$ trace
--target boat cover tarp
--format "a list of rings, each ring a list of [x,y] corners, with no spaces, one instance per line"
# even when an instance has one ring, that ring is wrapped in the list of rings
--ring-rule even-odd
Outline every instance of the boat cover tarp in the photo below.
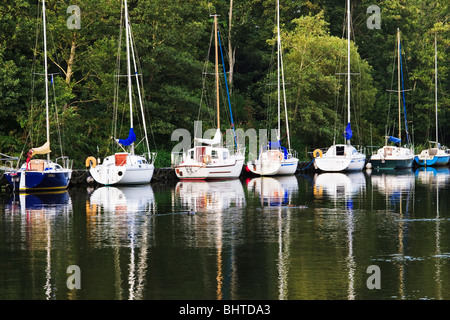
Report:
[[[389,136],[388,140],[391,142],[393,142],[397,144],[400,144],[401,143],[401,139],[391,136]]]
[[[126,146],[128,146],[132,144],[132,143],[136,141],[136,136],[133,128],[130,128],[128,137],[125,139],[119,139],[118,142],[123,145]]]
[[[283,150],[284,158],[285,159],[289,158],[288,157],[288,152],[286,148],[281,146],[281,142],[279,141],[269,141],[268,149],[269,148],[271,150],[277,149],[281,149]],[[264,147],[263,150],[267,150],[267,147]]]
[[[49,141],[46,141],[41,147],[33,148],[30,150],[31,156],[33,156],[37,154],[47,154],[51,152],[50,148],[50,144]]]
[[[348,123],[346,128],[343,134],[346,140],[350,140],[352,138],[352,134],[351,125],[352,124]]]
[[[201,143],[207,144],[212,146],[217,145],[219,145],[221,142],[221,134],[220,129],[217,129],[213,139],[212,139],[194,138],[195,141]]]

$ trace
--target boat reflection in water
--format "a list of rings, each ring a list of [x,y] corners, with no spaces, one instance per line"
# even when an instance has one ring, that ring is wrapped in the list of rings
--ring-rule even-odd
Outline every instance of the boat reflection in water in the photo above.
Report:
[[[117,299],[143,299],[149,255],[150,239],[153,227],[152,218],[155,211],[155,204],[153,191],[151,185],[146,185],[107,187],[100,187],[92,193],[86,204],[86,210],[88,241],[92,247],[97,248],[108,246],[115,247],[113,254],[114,264],[114,290]],[[121,260],[128,261],[126,268]],[[126,248],[122,254],[120,248]],[[127,275],[127,282],[123,278]],[[128,286],[124,287],[125,282]]]
[[[371,182],[373,187],[380,193],[384,195],[390,200],[391,204],[399,204],[402,196],[404,194],[409,201],[410,196],[414,193],[415,187],[415,179],[413,171],[410,169],[399,169],[392,171],[385,171],[383,172],[375,171],[371,173]]]
[[[397,275],[392,277],[397,279],[398,286],[395,290],[394,296],[398,295],[401,298],[405,298],[407,265],[406,261],[414,259],[408,247],[411,235],[410,225],[415,220],[410,216],[414,214],[415,180],[414,172],[410,169],[399,169],[401,170],[387,171],[382,173],[375,171],[371,173],[371,180],[373,189],[385,197],[385,203],[382,207],[383,209],[378,211],[378,220],[383,230],[389,231],[389,237],[396,242],[396,249],[389,254],[380,257],[377,261],[393,263],[397,270]]]
[[[347,300],[356,300],[355,281],[355,274],[356,266],[354,250],[354,236],[355,224],[358,218],[354,210],[354,199],[362,196],[366,189],[366,179],[363,172],[350,172],[348,173],[323,173],[314,175],[314,199],[319,200],[326,198],[331,199],[332,208],[321,208],[316,210],[316,216],[319,217],[320,226],[326,229],[328,234],[333,230],[338,230],[342,228],[346,231],[345,244],[347,255],[339,260],[347,270]],[[340,236],[336,235],[335,242],[340,240]],[[344,222],[344,226],[340,225]]]
[[[298,181],[296,176],[280,176],[276,177],[260,177],[251,179],[247,183],[248,192],[254,196],[260,198],[260,203],[263,208],[267,207],[271,209],[269,214],[276,214],[276,219],[273,219],[273,230],[277,230],[278,257],[276,261],[276,266],[278,274],[278,295],[277,299],[282,300],[288,299],[289,295],[289,274],[291,242],[291,214],[298,211],[301,208],[307,208],[303,206],[295,206],[293,200],[298,191]]]
[[[203,213],[212,211],[216,212],[228,209],[233,207],[242,208],[245,206],[245,196],[241,182],[237,179],[231,179],[233,180],[213,181],[207,181],[203,180],[199,181],[182,181],[178,182],[175,188],[175,196],[179,198],[181,206],[189,212],[193,214],[198,213]]]
[[[239,233],[242,226],[242,217],[240,209],[244,208],[246,204],[245,196],[241,181],[237,179],[228,180],[206,181],[202,180],[196,181],[190,181],[184,180],[177,183],[172,199],[173,210],[177,213],[187,213],[191,218],[182,225],[179,230],[172,230],[179,235],[183,235],[183,241],[186,245],[196,248],[214,248],[215,254],[215,294],[217,300],[222,300],[225,292],[230,292],[229,294],[233,299],[234,286],[237,282],[237,269],[234,252],[235,242],[234,235]],[[229,279],[230,288],[225,286],[225,278]],[[230,246],[230,254],[225,254],[224,249]]]
[[[363,172],[353,172],[349,173],[326,173],[316,174],[314,177],[314,199],[322,199],[323,195],[331,198],[336,204],[344,200],[347,206],[353,206],[353,197],[364,191],[366,187],[366,180]]]
[[[101,210],[108,213],[144,213],[153,210],[154,202],[154,194],[151,185],[147,184],[145,185],[110,187],[101,187],[95,190],[91,195],[88,203],[91,207],[88,213],[93,213],[92,210]]]
[[[442,290],[442,270],[447,262],[448,260],[448,253],[442,252],[441,245],[441,238],[442,232],[441,227],[441,223],[443,220],[445,226],[447,219],[440,216],[440,206],[439,191],[450,181],[450,168],[446,167],[421,167],[415,170],[415,175],[421,183],[428,185],[430,190],[436,192],[435,200],[436,208],[434,223],[435,221],[435,251],[432,257],[435,261],[435,277],[437,286],[436,291],[437,299],[441,300],[443,299]]]
[[[450,179],[450,167],[419,167],[415,172],[415,176],[421,183],[426,184],[430,184],[438,186],[441,186],[447,183]]]
[[[61,235],[61,230],[67,229],[71,222],[71,217],[73,208],[71,198],[67,191],[59,191],[55,192],[25,194],[13,194],[8,204],[5,205],[5,214],[10,216],[12,232],[8,232],[11,238],[11,243],[22,243],[27,250],[32,251],[32,258],[35,263],[31,263],[32,280],[33,284],[26,288],[31,291],[29,292],[31,299],[44,299],[49,300],[57,298],[57,281],[59,270],[66,270],[67,264],[58,258],[59,252],[68,250],[69,247],[67,241],[58,241],[59,237],[70,238],[70,235]],[[13,232],[19,224],[20,232],[20,239],[15,238],[19,233]],[[45,278],[45,283],[43,284],[38,281]],[[73,292],[68,292],[69,298]],[[41,268],[44,264],[46,269]],[[41,275],[45,272],[45,276]]]
[[[260,198],[261,204],[263,206],[275,207],[292,205],[292,198],[298,191],[298,181],[296,176],[279,176],[277,177],[260,177],[251,179],[247,183],[247,188],[250,193]]]

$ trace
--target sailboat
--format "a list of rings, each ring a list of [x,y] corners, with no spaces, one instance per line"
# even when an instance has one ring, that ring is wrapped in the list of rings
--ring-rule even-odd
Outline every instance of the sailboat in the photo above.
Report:
[[[149,183],[153,177],[154,167],[155,153],[150,154],[149,142],[148,141],[145,117],[144,113],[140,88],[138,78],[139,77],[137,68],[128,13],[127,0],[123,1],[124,8],[127,67],[128,93],[129,101],[130,123],[129,136],[125,139],[114,139],[125,152],[118,152],[105,158],[102,163],[98,162],[93,156],[86,159],[86,166],[90,167],[89,172],[96,182],[105,185],[121,185],[144,184]],[[145,142],[145,146],[147,150],[148,160],[145,156],[135,155],[135,147],[136,135],[134,131],[133,114],[133,105],[132,82],[133,76],[136,80],[136,84],[142,117]],[[134,77],[131,72],[131,57],[133,58]],[[129,147],[129,151],[126,151],[125,147]]]
[[[413,148],[388,145],[388,142],[392,142],[401,146],[401,100],[401,93],[403,93],[403,100],[405,119],[405,127],[408,145],[411,145],[407,127],[405,101],[404,92],[406,91],[401,89],[401,80],[403,80],[401,58],[401,52],[400,31],[398,28],[397,35],[398,61],[398,115],[399,137],[387,136],[385,138],[385,146],[377,150],[377,153],[371,156],[370,163],[373,169],[394,169],[411,168],[414,161],[414,153]]]
[[[56,159],[56,163],[50,160],[50,132],[49,109],[49,79],[47,59],[46,17],[45,0],[42,0],[43,37],[44,45],[44,66],[45,88],[46,114],[46,141],[41,147],[33,148],[28,152],[26,162],[17,170],[12,170],[4,173],[8,182],[16,192],[18,183],[19,192],[38,191],[44,191],[66,189],[69,185],[72,173],[72,161],[64,156]],[[32,157],[39,154],[47,155],[47,159],[32,159]],[[57,162],[61,160],[61,165]]]
[[[255,174],[263,176],[288,175],[292,175],[296,172],[298,164],[298,159],[295,151],[291,150],[290,141],[288,117],[287,110],[285,90],[284,76],[281,44],[280,25],[279,0],[277,0],[277,67],[278,115],[277,142],[270,142],[266,145],[261,146],[258,158],[247,162],[247,167],[249,171]],[[281,100],[280,96],[281,92],[280,81],[280,71],[281,73],[282,86],[285,111],[287,136],[288,144],[288,149],[287,149],[281,145],[280,131],[281,123]]]
[[[215,70],[217,119],[217,128],[214,137],[210,139],[195,138],[193,147],[181,154],[176,153],[172,153],[172,164],[179,179],[193,179],[197,180],[214,179],[234,179],[240,176],[245,158],[241,150],[238,147],[235,154],[230,154],[229,149],[221,144],[222,137],[220,127],[220,112],[219,89],[218,52],[218,40],[219,34],[217,28],[217,15],[214,15],[215,45]]]
[[[351,20],[350,11],[350,0],[348,0],[347,3],[347,77],[347,104],[348,122],[344,133],[344,137],[347,143],[345,144],[335,144],[329,147],[327,151],[324,154],[320,149],[314,150],[314,165],[316,169],[327,172],[354,171],[361,171],[364,167],[366,158],[364,154],[360,152],[350,144],[350,140],[352,137],[350,110],[350,92],[351,86],[350,75],[351,77],[350,68],[350,18]]]
[[[423,150],[420,154],[415,156],[415,162],[421,166],[444,166],[449,163],[450,155],[446,152],[445,148],[442,149],[438,141],[438,110],[437,87],[437,39],[435,35],[435,117],[436,141],[429,141],[430,145],[428,149]],[[435,145],[433,148],[431,145],[433,142]]]

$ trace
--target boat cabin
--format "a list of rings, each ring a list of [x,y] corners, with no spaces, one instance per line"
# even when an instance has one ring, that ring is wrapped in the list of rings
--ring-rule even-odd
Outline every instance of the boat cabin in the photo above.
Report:
[[[187,159],[184,160],[187,162],[198,162],[206,164],[221,163],[226,162],[230,157],[229,151],[227,148],[219,147],[218,148],[206,146],[198,146],[188,150]]]

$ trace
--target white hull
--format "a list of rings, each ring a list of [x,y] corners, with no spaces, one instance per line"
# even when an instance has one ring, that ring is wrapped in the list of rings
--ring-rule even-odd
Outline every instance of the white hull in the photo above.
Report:
[[[207,179],[234,179],[239,177],[241,173],[244,161],[244,157],[236,157],[236,159],[231,159],[230,158],[231,162],[227,164],[212,164],[208,165],[201,163],[188,163],[179,165],[175,167],[175,173],[179,179],[196,179],[200,180]]]
[[[280,161],[272,161],[268,160],[264,161],[259,160],[254,160],[247,163],[247,167],[252,173],[263,176],[288,175],[294,175],[297,169],[298,163],[298,158],[291,158],[289,159],[283,159]]]
[[[347,145],[334,145],[329,148],[327,152],[321,156],[315,158],[314,163],[315,168],[327,172],[355,171],[361,171],[364,167],[366,158],[365,155],[357,151],[354,147]],[[343,152],[339,153],[337,148],[341,148]]]
[[[172,164],[179,179],[195,179],[199,180],[210,179],[232,179],[237,178],[240,176],[245,158],[242,154],[230,155],[228,148],[223,147],[201,146],[196,146],[181,155],[173,153],[172,156]]]
[[[144,157],[128,154],[126,156],[126,162],[122,165],[116,165],[114,156],[107,157],[102,165],[91,166],[90,173],[96,182],[105,185],[124,185],[143,184],[150,183],[154,170],[154,165],[147,162]]]

